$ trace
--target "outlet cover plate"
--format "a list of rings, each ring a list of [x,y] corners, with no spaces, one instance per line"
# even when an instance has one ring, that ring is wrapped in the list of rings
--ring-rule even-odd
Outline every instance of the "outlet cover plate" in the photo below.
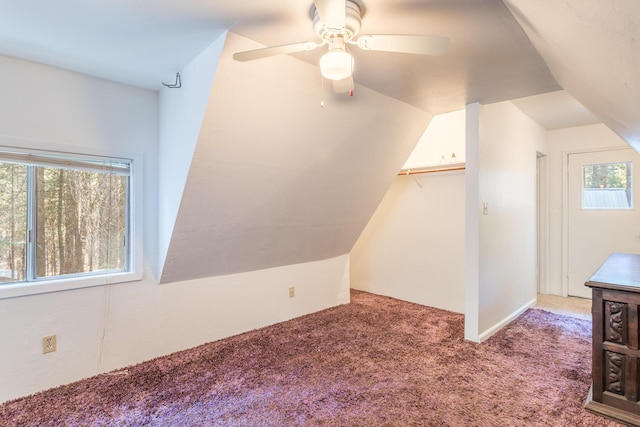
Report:
[[[46,336],[42,338],[42,350],[43,354],[49,353],[51,352],[55,352],[56,350],[57,343],[56,342],[56,335],[49,335],[51,336]]]

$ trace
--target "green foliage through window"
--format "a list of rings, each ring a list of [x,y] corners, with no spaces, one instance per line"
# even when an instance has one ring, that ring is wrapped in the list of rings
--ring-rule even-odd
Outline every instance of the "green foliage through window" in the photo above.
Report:
[[[584,188],[627,188],[630,181],[631,167],[631,162],[626,162],[624,163],[615,163],[597,164],[585,165],[583,169],[584,177]]]

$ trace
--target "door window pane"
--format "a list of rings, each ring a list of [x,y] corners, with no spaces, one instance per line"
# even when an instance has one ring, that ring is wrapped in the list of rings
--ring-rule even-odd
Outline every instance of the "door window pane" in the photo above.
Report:
[[[633,208],[632,187],[632,162],[622,162],[620,163],[614,163],[592,164],[583,166],[583,174],[582,209],[629,209]]]

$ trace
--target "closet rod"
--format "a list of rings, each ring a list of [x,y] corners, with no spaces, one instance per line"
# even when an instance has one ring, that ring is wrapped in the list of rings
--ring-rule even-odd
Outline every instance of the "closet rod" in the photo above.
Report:
[[[458,163],[454,164],[442,165],[431,167],[412,169],[405,169],[401,170],[398,174],[399,176],[406,175],[426,174],[427,173],[441,172],[450,171],[463,170],[467,169],[465,163]]]

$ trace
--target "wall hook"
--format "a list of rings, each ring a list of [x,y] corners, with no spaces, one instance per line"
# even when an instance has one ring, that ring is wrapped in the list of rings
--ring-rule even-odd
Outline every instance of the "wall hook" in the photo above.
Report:
[[[181,77],[179,72],[177,73],[176,74],[176,80],[174,84],[169,84],[162,82],[163,85],[168,88],[181,88]]]

